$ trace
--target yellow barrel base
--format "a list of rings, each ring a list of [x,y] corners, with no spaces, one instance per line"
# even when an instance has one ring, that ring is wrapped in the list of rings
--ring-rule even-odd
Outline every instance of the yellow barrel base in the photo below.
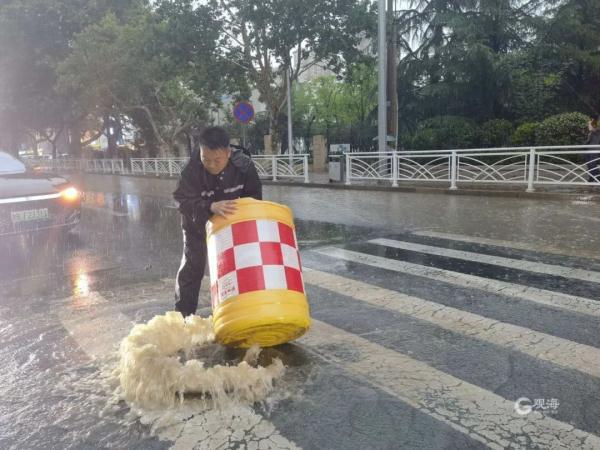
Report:
[[[223,345],[243,348],[247,348],[255,344],[264,347],[268,347],[282,344],[298,338],[306,332],[310,326],[308,307],[305,295],[299,292],[284,290],[267,290],[242,294],[229,300],[215,308],[213,318],[216,340]]]
[[[273,323],[267,325],[259,326],[252,328],[247,328],[236,333],[228,333],[216,339],[224,345],[242,348],[248,348],[253,345],[257,345],[261,347],[268,347],[283,344],[298,338],[307,332],[308,327],[302,328],[294,324],[286,323]]]

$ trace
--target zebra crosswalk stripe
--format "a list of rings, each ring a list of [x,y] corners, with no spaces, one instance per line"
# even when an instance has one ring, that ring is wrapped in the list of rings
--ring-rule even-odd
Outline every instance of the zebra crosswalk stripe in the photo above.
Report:
[[[503,295],[565,310],[600,318],[600,302],[586,298],[503,281],[490,279],[478,276],[396,260],[334,247],[323,247],[312,251],[324,255],[389,270],[427,278],[457,286]]]
[[[380,346],[356,335],[313,319],[312,330],[298,341],[324,360],[334,364],[403,401],[422,412],[492,448],[501,449],[511,446],[538,448],[565,448],[592,449],[600,448],[600,438],[589,433],[535,411],[523,416],[516,413],[514,401],[505,399],[489,391],[448,374],[398,352]],[[348,349],[352,360],[345,360],[330,351],[332,346]]]
[[[591,271],[583,269],[562,266],[490,255],[458,250],[444,248],[384,238],[379,238],[368,241],[369,243],[399,249],[439,256],[459,259],[472,262],[477,262],[538,273],[600,283],[600,272]]]
[[[566,368],[575,369],[587,374],[600,378],[600,349],[543,333],[519,326],[491,319],[465,311],[354,280],[320,271],[312,270],[305,270],[305,282],[319,286],[345,296],[404,314],[454,332],[532,356]]]
[[[435,231],[421,230],[410,233],[417,236],[427,237],[468,243],[487,245],[498,247],[504,247],[513,250],[523,250],[556,255],[581,257],[579,253],[568,251],[544,244],[543,246],[522,242],[495,239],[451,233],[447,233]]]

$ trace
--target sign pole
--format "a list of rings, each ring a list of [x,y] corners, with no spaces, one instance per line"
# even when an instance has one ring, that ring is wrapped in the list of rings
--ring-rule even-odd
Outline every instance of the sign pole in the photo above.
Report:
[[[289,162],[290,170],[293,166],[293,146],[292,123],[292,116],[291,93],[291,68],[289,68],[287,72],[287,104],[288,126],[288,148]]]
[[[247,124],[254,118],[255,112],[252,104],[246,101],[240,101],[234,106],[233,113],[235,119],[240,123],[242,130],[242,145],[245,149],[246,145],[246,134]]]

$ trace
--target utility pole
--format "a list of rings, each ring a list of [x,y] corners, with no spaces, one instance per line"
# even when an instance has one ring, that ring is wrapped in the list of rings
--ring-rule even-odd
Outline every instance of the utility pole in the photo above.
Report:
[[[386,28],[386,0],[378,0],[378,85],[378,149],[379,153],[383,153],[387,151],[386,145],[387,135],[387,127],[386,112],[387,107],[386,96]]]
[[[389,30],[390,39],[387,54],[387,103],[388,107],[387,116],[387,135],[395,137],[395,149],[398,149],[398,105],[397,82],[397,72],[398,64],[396,27],[395,8],[396,0],[388,0]]]

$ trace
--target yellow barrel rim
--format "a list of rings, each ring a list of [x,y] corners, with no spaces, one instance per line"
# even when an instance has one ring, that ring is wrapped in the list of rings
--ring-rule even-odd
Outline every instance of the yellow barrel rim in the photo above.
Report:
[[[261,201],[251,198],[241,198],[236,200],[237,210],[236,212],[225,217],[213,215],[207,223],[207,235],[211,235],[228,226],[241,222],[265,219],[281,222],[294,229],[293,214],[290,208],[284,205],[275,202],[265,201]]]

